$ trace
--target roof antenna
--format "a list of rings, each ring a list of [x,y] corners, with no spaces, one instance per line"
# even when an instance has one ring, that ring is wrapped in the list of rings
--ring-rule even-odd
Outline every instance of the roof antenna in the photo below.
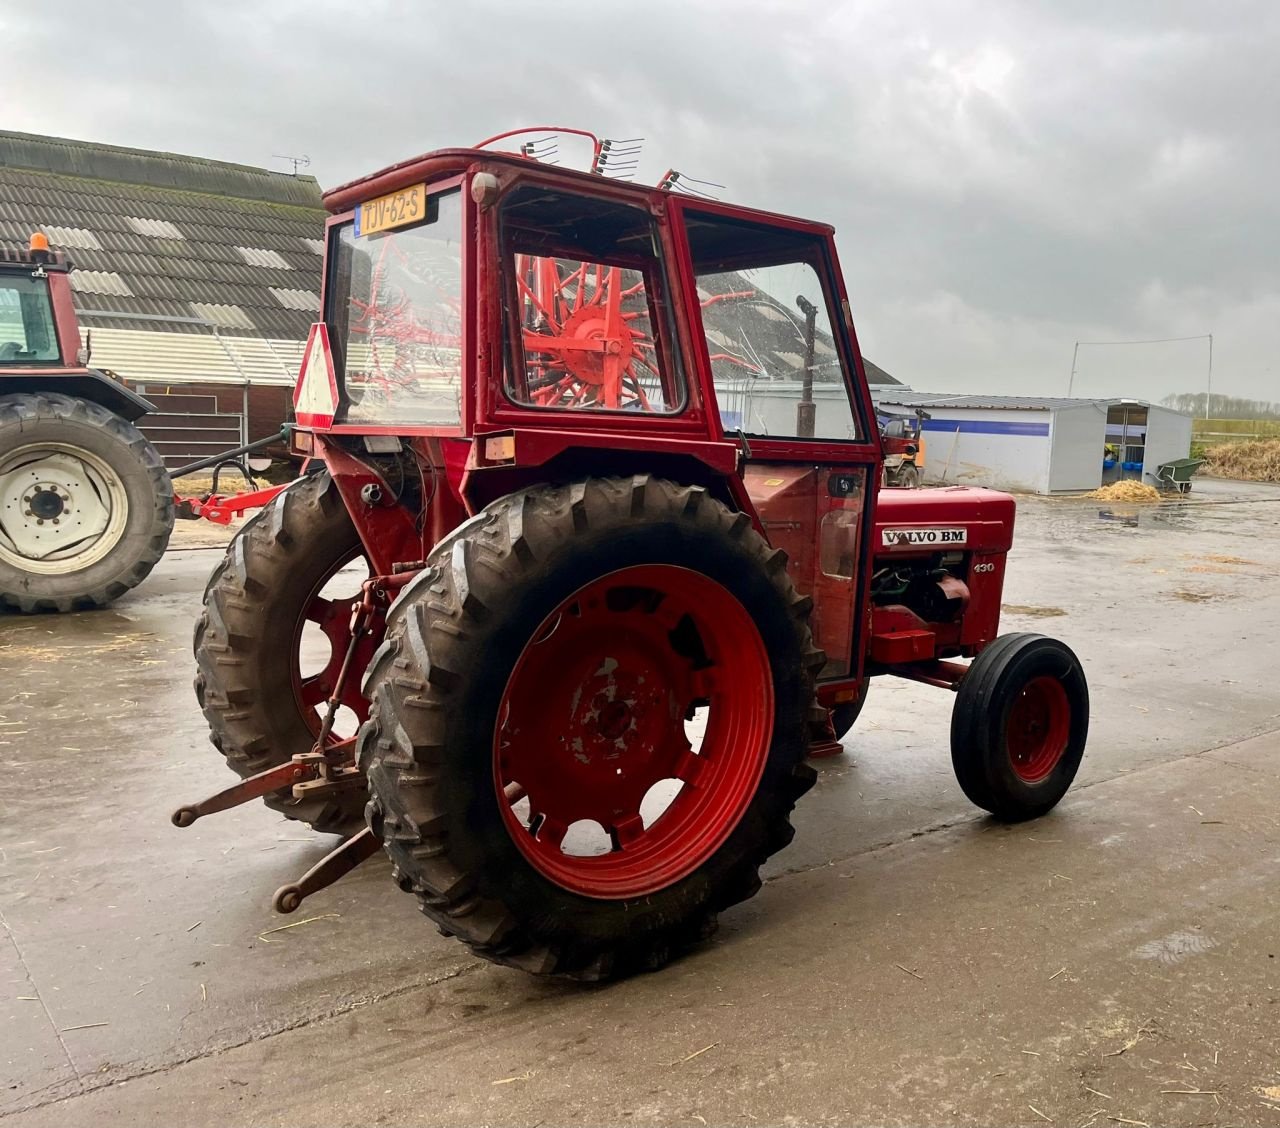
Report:
[[[272,158],[290,162],[293,166],[293,176],[297,177],[300,168],[307,168],[311,163],[311,158],[307,155],[293,156],[278,154],[274,154]]]
[[[600,141],[593,159],[590,171],[594,174],[614,179],[630,179],[634,174],[639,162],[639,156],[644,138],[624,139],[626,140],[604,139]]]
[[[679,194],[693,195],[712,200],[718,200],[717,196],[692,186],[699,185],[723,189],[725,185],[715,182],[700,180],[679,172],[673,169],[668,169],[660,179],[657,186],[660,190],[673,192]]]

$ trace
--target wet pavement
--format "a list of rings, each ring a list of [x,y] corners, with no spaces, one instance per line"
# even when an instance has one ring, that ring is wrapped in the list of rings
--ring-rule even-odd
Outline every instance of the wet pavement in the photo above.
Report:
[[[950,694],[909,683],[878,679],[843,756],[820,763],[820,782],[796,810],[797,841],[772,861],[763,893],[724,918],[716,941],[665,971],[606,988],[574,988],[479,964],[426,923],[376,859],[287,919],[271,914],[270,893],[321,857],[327,843],[253,805],[174,830],[169,810],[228,781],[191,694],[190,630],[221,532],[185,527],[153,577],[110,611],[53,618],[0,617],[0,1118],[7,1124],[648,1123],[1021,1123],[1280,1124],[1280,688],[1280,489],[1199,481],[1190,499],[1148,507],[1024,499],[1007,583],[1004,628],[1058,634],[1079,652],[1090,678],[1094,724],[1079,782],[1055,814],[1033,825],[999,828],[966,804],[952,777],[947,744]]]

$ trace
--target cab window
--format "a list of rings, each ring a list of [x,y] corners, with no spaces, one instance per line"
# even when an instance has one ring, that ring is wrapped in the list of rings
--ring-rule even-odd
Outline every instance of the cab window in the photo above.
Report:
[[[352,222],[345,223],[331,236],[326,318],[345,394],[343,422],[456,426],[461,420],[462,343],[462,203],[459,189],[427,196],[422,219],[415,224],[359,236]]]
[[[0,275],[0,365],[16,366],[38,364],[56,364],[61,360],[46,278],[30,276],[29,272],[9,275]]]
[[[645,209],[530,185],[514,189],[503,201],[500,213],[505,306],[508,328],[504,388],[509,399],[524,407],[580,411],[673,414],[685,404],[685,379],[673,351],[670,313],[657,226]]]
[[[851,405],[841,352],[831,321],[833,308],[822,241],[807,234],[689,211],[686,215],[686,228],[694,264],[698,298],[721,421],[725,430],[758,436],[827,440],[859,440],[862,436]]]

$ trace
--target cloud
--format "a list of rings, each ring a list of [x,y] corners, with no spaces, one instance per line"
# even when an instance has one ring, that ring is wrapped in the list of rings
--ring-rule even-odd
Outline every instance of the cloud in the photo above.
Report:
[[[429,148],[466,143],[519,123],[580,125],[614,137],[647,137],[641,176],[651,181],[669,166],[728,186],[728,199],[833,221],[864,349],[898,377],[925,389],[1060,392],[1074,342],[1215,333],[1215,387],[1240,394],[1277,398],[1274,358],[1280,345],[1280,226],[1274,222],[1280,87],[1273,60],[1280,37],[1280,7],[1262,1],[1210,6],[1184,0],[1125,3],[934,0],[840,4],[778,0],[648,5],[364,2],[180,3],[140,0],[128,6],[53,0],[0,16],[0,33],[10,48],[0,87],[8,127],[284,167],[272,154],[309,154],[321,183],[334,184]],[[1149,397],[1199,387],[1195,364],[1172,363],[1158,348],[1116,350],[1105,383]]]

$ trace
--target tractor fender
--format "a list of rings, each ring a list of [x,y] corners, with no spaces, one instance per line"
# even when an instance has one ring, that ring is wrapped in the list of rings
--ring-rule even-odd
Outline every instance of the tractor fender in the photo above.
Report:
[[[507,466],[472,467],[462,474],[457,489],[458,495],[473,513],[504,495],[540,484],[553,484],[588,477],[617,477],[646,473],[688,486],[704,486],[719,501],[736,510],[743,509],[755,520],[755,514],[731,462],[737,448],[730,446],[731,457],[716,460],[706,457],[707,445],[685,444],[693,450],[676,453],[648,448],[574,446],[559,451],[542,463]]]
[[[96,404],[129,422],[133,422],[155,409],[153,404],[101,370],[91,369],[42,371],[30,370],[18,373],[0,372],[0,394],[54,392],[79,398]]]

